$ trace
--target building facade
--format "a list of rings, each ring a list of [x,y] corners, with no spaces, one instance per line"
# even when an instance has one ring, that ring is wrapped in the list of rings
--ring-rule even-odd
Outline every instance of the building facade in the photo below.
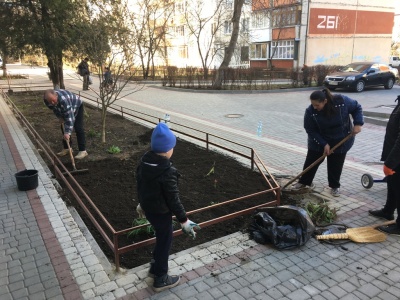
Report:
[[[357,61],[373,61],[387,63],[390,55],[395,12],[395,0],[246,0],[241,15],[239,39],[230,65],[234,67],[283,68],[300,68],[305,64],[310,66],[319,64],[328,65],[342,65]],[[174,16],[171,21],[167,42],[168,64],[180,67],[219,67],[232,32],[233,0],[215,0],[201,1],[175,0]]]

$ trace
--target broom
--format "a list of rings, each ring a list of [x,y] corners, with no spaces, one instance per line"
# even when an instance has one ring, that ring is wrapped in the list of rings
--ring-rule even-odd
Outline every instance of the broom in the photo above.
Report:
[[[361,243],[371,243],[382,242],[386,240],[386,234],[375,229],[380,226],[389,225],[394,223],[396,221],[391,221],[381,224],[377,224],[365,227],[353,228],[348,228],[345,233],[338,233],[323,235],[317,235],[316,238],[318,240],[344,239],[349,239],[354,242]]]

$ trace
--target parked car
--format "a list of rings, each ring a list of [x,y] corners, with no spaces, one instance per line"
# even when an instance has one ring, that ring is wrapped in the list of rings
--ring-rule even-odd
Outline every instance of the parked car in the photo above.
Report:
[[[356,62],[345,66],[338,71],[325,77],[323,85],[332,90],[339,88],[347,88],[355,90],[357,92],[362,92],[366,86],[376,86],[383,85],[387,89],[391,89],[396,81],[396,76],[390,67],[385,64],[370,62]]]

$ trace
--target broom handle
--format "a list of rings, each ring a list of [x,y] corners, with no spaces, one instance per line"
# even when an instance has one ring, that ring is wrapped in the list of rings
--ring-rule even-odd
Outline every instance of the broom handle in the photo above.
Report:
[[[347,233],[332,233],[334,234],[320,235],[316,235],[316,239],[319,240],[337,239],[349,239],[349,237]]]
[[[396,220],[390,220],[392,221],[387,221],[382,223],[376,224],[374,224],[367,227],[371,227],[375,229],[378,227],[383,226],[392,225],[390,224],[395,224],[396,222]]]
[[[305,169],[299,174],[287,183],[280,189],[283,190],[292,183],[300,177],[311,169],[326,157],[327,156],[324,152],[324,154],[309,166]],[[333,152],[335,150],[349,139],[349,138],[353,136],[353,133],[351,133],[343,139],[330,150]]]

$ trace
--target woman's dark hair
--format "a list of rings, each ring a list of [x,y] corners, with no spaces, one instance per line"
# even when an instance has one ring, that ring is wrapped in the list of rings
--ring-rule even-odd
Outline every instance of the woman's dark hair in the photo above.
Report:
[[[330,91],[329,89],[325,88],[322,90],[318,90],[313,92],[310,96],[310,100],[319,101],[317,102],[322,103],[327,98],[327,102],[324,107],[323,110],[326,116],[330,117],[336,113],[336,109],[333,103],[333,96]]]

